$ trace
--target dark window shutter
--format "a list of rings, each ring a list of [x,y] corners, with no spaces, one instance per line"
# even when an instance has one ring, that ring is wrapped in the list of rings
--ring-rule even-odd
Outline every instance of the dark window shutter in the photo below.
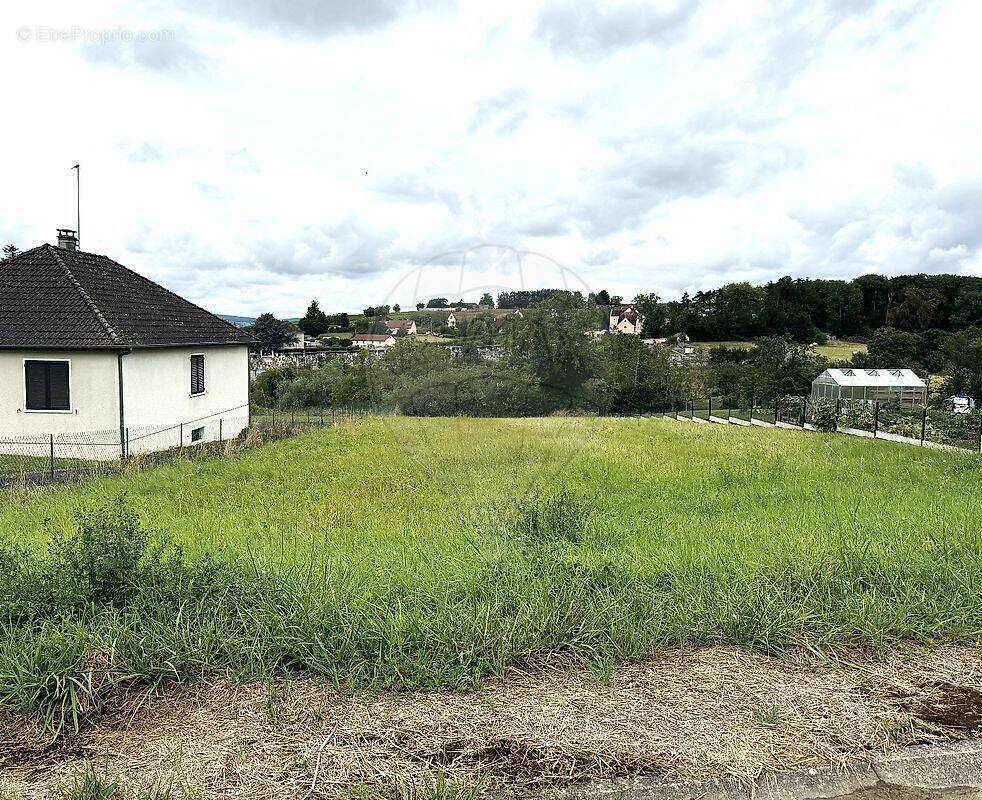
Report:
[[[38,361],[25,361],[26,409],[31,410],[45,410],[47,406],[47,377],[46,362]]]
[[[191,358],[191,394],[199,394],[205,392],[205,380],[204,359],[204,355],[193,355]]]
[[[48,374],[48,409],[66,411],[70,410],[69,367],[68,362],[47,362]]]
[[[29,360],[25,363],[26,410],[44,410],[67,411],[71,410],[69,374],[69,361],[51,361]]]

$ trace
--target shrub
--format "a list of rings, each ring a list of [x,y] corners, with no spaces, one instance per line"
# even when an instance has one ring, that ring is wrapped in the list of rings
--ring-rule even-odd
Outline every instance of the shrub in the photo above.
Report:
[[[837,429],[838,419],[836,403],[828,399],[819,401],[814,407],[813,422],[816,429],[823,432],[833,432]]]
[[[142,528],[138,515],[126,508],[124,498],[121,494],[105,505],[94,510],[80,509],[74,513],[75,530],[69,534],[55,533],[49,545],[49,559],[51,587],[60,606],[71,607],[90,604],[121,607],[132,601],[141,584],[141,563],[147,554],[151,534]]]
[[[182,548],[163,535],[143,529],[137,514],[127,508],[122,495],[97,508],[76,510],[73,518],[74,530],[52,535],[47,552],[39,555],[24,547],[0,540],[0,616],[16,622],[28,622],[33,618],[102,609],[122,609],[138,605],[180,604],[189,600],[198,601],[216,597],[241,594],[242,573],[237,562],[207,554],[194,561],[188,561]]]

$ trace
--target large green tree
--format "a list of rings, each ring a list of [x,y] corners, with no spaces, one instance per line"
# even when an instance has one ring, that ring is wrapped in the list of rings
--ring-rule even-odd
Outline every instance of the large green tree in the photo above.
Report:
[[[314,337],[318,337],[329,330],[330,323],[326,314],[321,310],[317,301],[311,301],[306,313],[304,317],[299,321],[298,326],[305,334]]]
[[[943,354],[944,368],[947,376],[945,385],[949,392],[963,392],[982,402],[982,327],[973,327],[951,335],[945,344]]]
[[[253,324],[244,329],[257,339],[259,348],[263,350],[278,350],[285,346],[296,334],[296,328],[289,322],[275,318],[271,313],[264,313],[257,318]]]
[[[943,322],[942,311],[945,305],[945,298],[935,289],[910,286],[900,290],[892,302],[887,318],[887,324],[892,327],[911,332],[920,332],[939,325]]]
[[[531,368],[546,392],[552,395],[560,407],[576,405],[583,385],[594,373],[596,362],[596,349],[583,332],[591,323],[595,312],[587,309],[581,295],[577,293],[560,292],[526,309],[522,317],[510,316],[507,331],[508,360],[515,369]]]
[[[882,327],[876,331],[869,341],[868,354],[858,354],[853,357],[853,364],[858,367],[891,369],[914,368],[921,368],[920,354],[922,345],[921,337],[916,334],[891,327]]]

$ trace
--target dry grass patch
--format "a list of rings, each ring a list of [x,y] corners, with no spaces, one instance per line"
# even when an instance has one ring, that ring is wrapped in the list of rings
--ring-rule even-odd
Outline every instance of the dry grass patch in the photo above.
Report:
[[[481,785],[484,791],[533,789],[593,779],[649,775],[704,777],[732,775],[751,780],[763,771],[846,763],[913,743],[958,738],[972,733],[968,728],[941,724],[929,711],[942,707],[951,695],[945,687],[982,691],[982,650],[948,648],[916,655],[835,666],[821,665],[805,657],[774,659],[733,648],[672,652],[642,664],[622,665],[609,676],[557,667],[526,673],[513,671],[474,693],[365,694],[346,698],[312,683],[231,685],[213,684],[196,692],[171,691],[151,698],[133,696],[97,727],[54,747],[42,730],[11,719],[0,722],[0,785],[24,798],[42,798],[90,759],[103,775],[118,779],[133,797],[142,788],[166,784],[203,798],[347,797],[360,788],[450,781],[454,785]]]

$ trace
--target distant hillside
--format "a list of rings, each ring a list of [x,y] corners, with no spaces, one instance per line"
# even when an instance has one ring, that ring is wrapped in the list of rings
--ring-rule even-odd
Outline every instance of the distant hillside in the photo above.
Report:
[[[253,324],[256,318],[231,315],[217,314],[218,317],[240,328]]]

